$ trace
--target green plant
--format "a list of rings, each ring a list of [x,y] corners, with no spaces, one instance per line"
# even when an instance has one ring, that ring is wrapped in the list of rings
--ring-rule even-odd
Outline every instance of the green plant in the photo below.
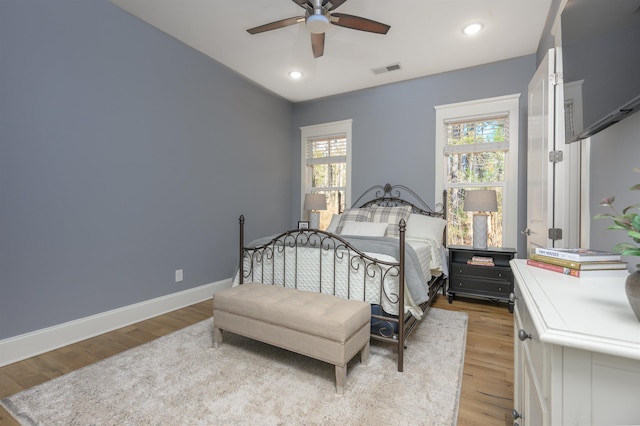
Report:
[[[617,211],[613,205],[616,197],[612,196],[601,200],[600,205],[610,208],[613,213],[606,213],[595,215],[593,219],[611,219],[614,223],[606,229],[613,230],[624,230],[635,243],[626,242],[620,243],[613,247],[613,251],[623,255],[640,256],[640,213],[636,212],[632,212],[633,210],[640,211],[640,203],[628,206],[623,209],[621,213]],[[637,184],[630,188],[632,190],[640,190],[640,184]],[[635,172],[640,173],[640,168],[634,168]]]

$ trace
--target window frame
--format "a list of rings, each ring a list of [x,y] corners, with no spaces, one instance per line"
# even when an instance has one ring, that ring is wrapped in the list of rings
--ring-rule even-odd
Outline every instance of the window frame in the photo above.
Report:
[[[304,217],[304,197],[306,193],[310,192],[311,179],[308,173],[307,162],[307,143],[309,139],[316,139],[329,138],[335,135],[344,135],[346,139],[346,177],[345,198],[344,200],[345,208],[349,208],[351,204],[351,169],[352,147],[352,119],[337,121],[300,127],[301,133],[301,181],[300,204],[300,217]]]
[[[503,239],[502,246],[507,247],[517,247],[518,197],[518,187],[519,183],[518,174],[519,120],[519,105],[520,93],[503,96],[435,106],[436,118],[435,152],[439,156],[435,163],[435,194],[441,194],[446,188],[445,143],[445,133],[446,123],[450,121],[473,120],[507,113],[509,117],[509,146],[506,156],[504,185],[502,205],[502,227]],[[437,204],[442,200],[436,200]]]

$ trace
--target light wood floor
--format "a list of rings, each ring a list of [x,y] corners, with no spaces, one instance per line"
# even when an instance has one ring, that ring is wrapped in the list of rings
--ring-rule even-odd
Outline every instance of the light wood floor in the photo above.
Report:
[[[496,305],[490,302],[458,299],[448,305],[447,298],[440,295],[434,304],[437,308],[464,311],[469,314],[469,321],[463,380],[458,419],[458,425],[512,425],[511,417],[513,386],[513,317],[503,304]],[[0,368],[0,399],[123,351],[139,345],[210,317],[212,313],[211,301],[209,300],[93,338]],[[19,425],[4,409],[0,408],[0,425]]]
[[[496,425],[500,426],[513,425],[511,414],[513,407],[513,314],[509,313],[505,303],[495,304],[489,301],[457,298],[449,305],[446,298],[440,295],[433,306],[438,308],[468,312],[469,318],[462,388],[459,409],[458,426]]]

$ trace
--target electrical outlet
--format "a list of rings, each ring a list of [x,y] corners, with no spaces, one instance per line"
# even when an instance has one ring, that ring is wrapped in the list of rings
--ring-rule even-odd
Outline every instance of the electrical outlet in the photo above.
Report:
[[[183,270],[181,269],[175,271],[175,282],[178,283],[183,281]]]

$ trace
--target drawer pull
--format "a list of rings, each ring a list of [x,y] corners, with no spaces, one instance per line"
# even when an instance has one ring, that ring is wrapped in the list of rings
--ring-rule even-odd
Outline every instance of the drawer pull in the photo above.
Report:
[[[526,339],[530,339],[532,338],[531,334],[528,334],[525,330],[521,329],[520,329],[518,333],[518,337],[520,341],[525,341]]]
[[[517,410],[513,409],[512,412],[512,416],[513,420],[517,420],[517,419],[522,417],[521,415]]]

